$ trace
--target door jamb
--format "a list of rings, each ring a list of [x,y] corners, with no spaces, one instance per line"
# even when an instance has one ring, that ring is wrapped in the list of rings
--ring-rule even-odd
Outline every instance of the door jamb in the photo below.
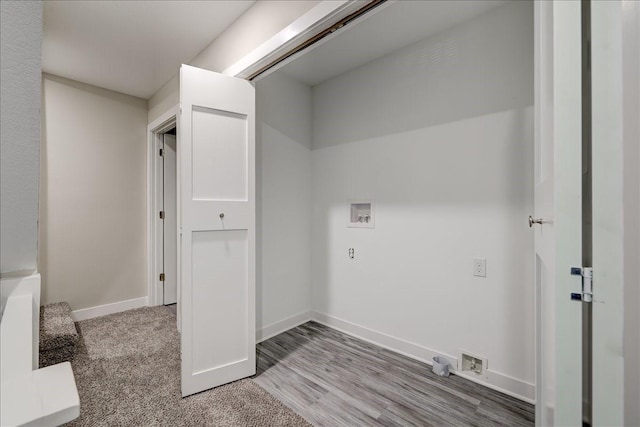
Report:
[[[148,125],[147,130],[147,280],[148,306],[155,306],[163,304],[162,282],[158,281],[161,268],[159,264],[159,256],[157,248],[157,244],[160,237],[157,232],[156,222],[158,214],[156,211],[158,188],[159,183],[156,178],[158,161],[157,163],[159,138],[161,134],[177,126],[177,118],[179,107],[176,105],[164,113],[157,119]],[[180,278],[178,274],[178,289],[180,286]],[[177,202],[179,206],[179,198]]]

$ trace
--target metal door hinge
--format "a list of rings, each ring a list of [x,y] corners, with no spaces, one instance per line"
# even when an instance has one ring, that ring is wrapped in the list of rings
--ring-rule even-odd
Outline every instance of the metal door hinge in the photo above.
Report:
[[[164,150],[163,149],[159,149],[159,156],[162,157],[163,157],[164,153]]]
[[[160,273],[159,278],[160,281],[163,282],[165,281],[165,275],[164,273]]]
[[[582,293],[571,293],[571,299],[591,303],[593,300],[593,271],[592,267],[571,267],[571,275],[577,275],[582,277]]]
[[[165,219],[165,213],[164,211],[160,211],[159,214],[159,218],[161,219]]]

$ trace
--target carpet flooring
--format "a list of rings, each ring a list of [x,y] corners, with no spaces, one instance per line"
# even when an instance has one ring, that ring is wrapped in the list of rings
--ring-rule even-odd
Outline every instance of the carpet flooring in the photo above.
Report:
[[[67,426],[281,426],[294,427],[310,425],[307,421],[280,402],[249,378],[184,398],[180,395],[180,361],[179,338],[175,324],[175,315],[163,306],[143,308],[78,322],[80,337],[76,356],[72,363],[81,403],[81,416]]]

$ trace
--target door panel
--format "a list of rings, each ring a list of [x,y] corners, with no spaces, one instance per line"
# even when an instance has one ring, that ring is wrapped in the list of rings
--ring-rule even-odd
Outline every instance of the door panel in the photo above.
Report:
[[[582,54],[581,2],[573,1],[553,1],[554,63],[553,79],[555,182],[554,201],[556,242],[555,271],[555,322],[556,360],[555,397],[556,407],[554,419],[555,425],[582,425],[582,301],[571,301],[571,293],[582,293],[582,282],[580,276],[570,276],[571,266],[582,266]]]
[[[535,48],[535,113],[534,216],[538,218],[552,219],[554,215],[554,158],[553,135],[553,9],[549,3],[534,2],[536,27]],[[536,304],[536,425],[548,426],[553,424],[555,405],[555,229],[553,221],[547,221],[534,229]]]
[[[543,384],[544,388],[539,393],[541,397],[536,406],[536,419],[538,425],[553,425],[555,406],[555,335],[554,331],[555,319],[555,294],[550,292],[550,288],[554,281],[552,274],[553,268],[548,265],[538,256],[536,256],[536,270],[538,293],[538,299],[545,306],[546,312],[546,316],[539,325],[538,346],[546,350],[540,355],[543,359],[539,361],[539,380],[538,384]]]
[[[247,336],[247,282],[248,246],[246,230],[233,230],[231,231],[206,231],[194,232],[192,241],[193,273],[193,311],[199,315],[194,319],[193,331],[194,347],[193,371],[200,372],[247,360],[249,350],[243,341],[238,340],[237,336]]]
[[[193,147],[193,199],[198,200],[212,200],[247,201],[247,116],[205,108],[195,107],[192,113],[193,133],[192,141]]]
[[[536,424],[541,426],[558,425],[582,425],[582,302],[571,301],[570,294],[581,290],[580,278],[570,276],[570,267],[581,265],[582,248],[581,243],[581,156],[582,132],[581,109],[581,19],[580,2],[568,1],[535,2],[535,46],[536,64],[535,87],[536,119],[535,134],[535,217],[543,219],[543,223],[534,226],[536,261],[536,326],[537,330],[536,369]]]
[[[623,174],[623,94],[622,21],[623,17],[622,2],[616,1],[592,2],[591,19],[592,63],[592,106],[593,230],[593,258],[594,286],[592,355],[593,359],[592,377],[593,385],[593,426],[624,425],[623,316]]]
[[[182,396],[195,393],[255,374],[255,102],[254,87],[247,81],[183,65],[180,72],[179,152],[182,202],[181,207],[181,277],[182,331],[181,340],[182,362]]]

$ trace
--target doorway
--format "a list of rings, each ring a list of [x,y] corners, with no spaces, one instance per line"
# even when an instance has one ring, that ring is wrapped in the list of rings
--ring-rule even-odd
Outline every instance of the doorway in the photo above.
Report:
[[[158,201],[162,204],[159,216],[162,228],[161,236],[162,244],[161,260],[162,270],[160,279],[162,283],[162,304],[167,305],[177,304],[177,189],[176,184],[177,180],[176,173],[176,128],[174,127],[165,133],[161,134],[160,142],[162,146],[158,151],[159,170],[162,175],[162,179],[158,186]]]
[[[180,312],[179,308],[180,272],[178,261],[180,250],[178,235],[180,221],[179,199],[180,201],[177,134],[178,130],[177,119],[178,107],[174,106],[148,126],[147,159],[148,180],[147,185],[147,216],[148,220],[147,237],[148,258],[147,281],[149,304],[153,306],[175,304],[178,330],[180,330]]]

